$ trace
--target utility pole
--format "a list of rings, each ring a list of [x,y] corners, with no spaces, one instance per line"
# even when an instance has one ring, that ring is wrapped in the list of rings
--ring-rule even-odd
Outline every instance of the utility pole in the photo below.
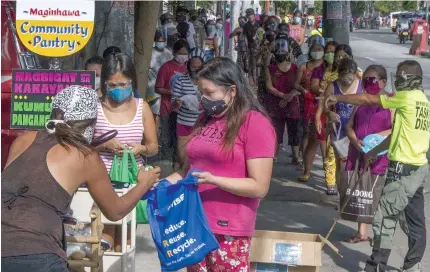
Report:
[[[302,13],[302,4],[303,4],[302,0],[298,0],[298,8]]]
[[[323,36],[328,40],[333,40],[341,44],[349,44],[349,26],[348,15],[349,13],[348,8],[350,8],[348,1],[323,1]]]

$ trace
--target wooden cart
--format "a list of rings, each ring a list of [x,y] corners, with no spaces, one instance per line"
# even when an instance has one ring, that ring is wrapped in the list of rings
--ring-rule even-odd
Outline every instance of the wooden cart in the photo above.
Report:
[[[103,262],[102,260],[104,252],[102,249],[101,244],[103,225],[101,221],[101,212],[99,208],[96,204],[93,204],[89,214],[91,221],[90,225],[91,227],[91,236],[67,236],[66,238],[67,242],[82,243],[87,243],[91,245],[91,257],[89,258],[85,257],[84,259],[80,260],[73,260],[69,259],[68,263],[70,268],[75,271],[82,272],[86,272],[85,268],[89,267],[91,272],[103,272]]]

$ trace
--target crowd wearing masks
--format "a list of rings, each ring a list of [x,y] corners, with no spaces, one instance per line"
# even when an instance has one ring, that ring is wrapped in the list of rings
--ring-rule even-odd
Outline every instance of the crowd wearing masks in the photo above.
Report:
[[[364,268],[366,272],[387,271],[395,228],[400,219],[408,239],[408,249],[402,270],[410,272],[419,271],[426,244],[426,228],[423,185],[429,169],[426,155],[430,140],[429,102],[423,91],[423,70],[418,62],[410,60],[399,63],[393,78],[394,91],[387,91],[388,73],[382,65],[371,65],[362,72],[355,61],[351,46],[314,35],[308,38],[309,53],[303,54],[305,31],[302,11],[295,10],[289,23],[281,22],[277,16],[259,16],[251,8],[238,18],[238,27],[232,29],[219,18],[179,6],[174,17],[168,13],[162,14],[154,36],[147,86],[138,86],[135,65],[131,57],[114,45],[106,49],[102,55],[88,58],[84,69],[96,72],[95,90],[77,86],[69,86],[55,97],[46,130],[24,132],[12,146],[6,167],[2,174],[2,268],[6,271],[29,271],[25,264],[44,258],[44,264],[32,266],[31,271],[68,271],[60,221],[77,190],[84,183],[107,219],[116,221],[126,216],[149,190],[159,182],[161,168],[138,172],[137,185],[120,198],[113,189],[109,174],[115,159],[128,147],[138,166],[144,168],[148,157],[155,156],[173,162],[167,179],[172,185],[191,174],[198,179],[198,191],[209,226],[220,248],[207,254],[203,260],[188,267],[186,271],[249,271],[251,238],[255,230],[258,206],[269,190],[273,167],[281,163],[280,152],[291,148],[289,162],[295,170],[298,182],[308,183],[311,178],[317,152],[322,156],[326,195],[339,196],[340,206],[350,201],[351,186],[356,183],[372,193],[366,214],[340,210],[342,218],[357,223],[357,230],[345,237],[345,242],[353,244],[372,241],[372,250]],[[107,225],[102,234],[112,246],[110,250],[121,253],[121,228]],[[227,38],[237,52],[235,61],[224,56],[224,45]],[[95,144],[94,139],[102,138],[112,130],[119,132],[114,139]],[[369,147],[369,138],[379,142],[375,149]],[[140,88],[146,88],[146,97],[139,97]],[[367,225],[372,225],[373,237],[367,232]],[[30,162],[37,163],[33,168],[23,167]],[[24,208],[33,205],[31,212]],[[41,236],[50,237],[48,243]]]

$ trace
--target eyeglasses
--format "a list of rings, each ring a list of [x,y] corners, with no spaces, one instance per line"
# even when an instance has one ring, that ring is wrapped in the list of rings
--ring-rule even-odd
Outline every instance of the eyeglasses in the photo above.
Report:
[[[109,89],[114,89],[118,87],[119,88],[126,88],[130,86],[131,84],[131,80],[127,81],[129,82],[122,82],[116,83],[110,82],[106,82],[106,87]]]

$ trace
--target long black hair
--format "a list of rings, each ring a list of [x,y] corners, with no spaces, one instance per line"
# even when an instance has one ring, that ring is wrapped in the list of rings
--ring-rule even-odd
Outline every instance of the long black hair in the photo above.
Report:
[[[104,100],[107,93],[107,88],[106,83],[113,74],[120,72],[127,78],[131,80],[132,88],[133,86],[133,91],[137,91],[138,87],[135,67],[131,57],[124,53],[120,53],[118,54],[114,53],[105,58],[102,66],[101,77],[101,90]]]
[[[198,79],[206,79],[223,88],[227,91],[232,85],[236,86],[236,95],[226,114],[226,133],[223,142],[223,149],[228,150],[232,149],[237,135],[242,125],[245,121],[246,115],[250,110],[255,110],[268,117],[265,111],[253,93],[246,77],[242,70],[234,61],[229,58],[224,57],[220,57],[212,60],[206,64],[198,74]],[[199,120],[196,126],[197,133],[209,120],[209,116],[205,116]]]

